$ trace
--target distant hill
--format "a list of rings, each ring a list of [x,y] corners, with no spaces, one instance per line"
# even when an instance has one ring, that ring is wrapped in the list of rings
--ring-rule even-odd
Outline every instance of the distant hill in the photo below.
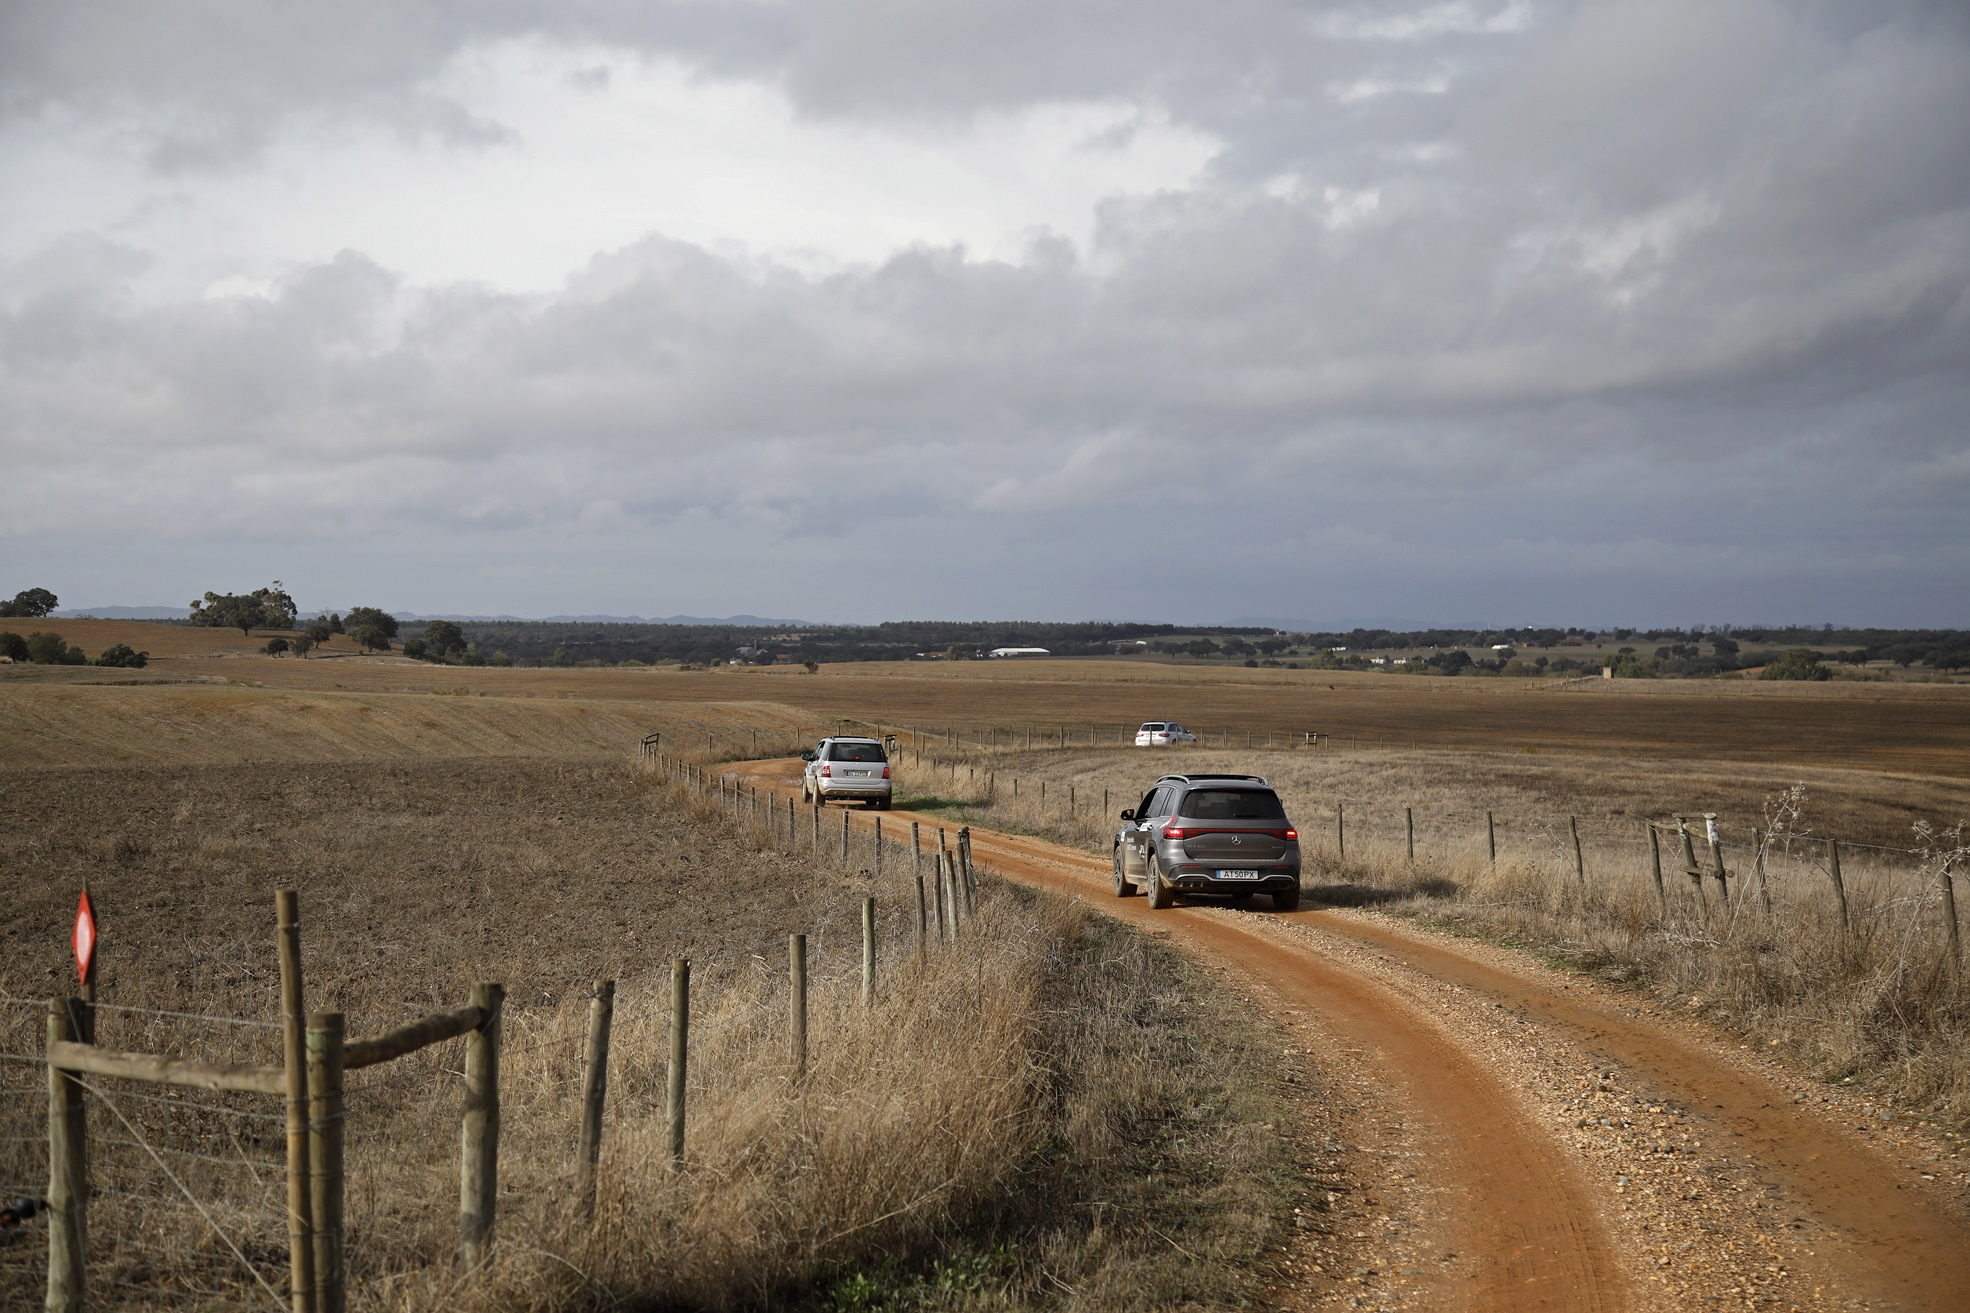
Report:
[[[803,629],[820,627],[820,622],[795,619],[765,618],[748,614],[717,618],[682,615],[655,617],[589,614],[560,614],[543,617],[523,617],[507,614],[497,615],[441,613],[429,614],[401,611],[392,613],[404,622],[436,620],[479,623],[602,623],[748,627],[783,629]],[[189,606],[101,606],[58,609],[52,613],[55,618],[73,619],[92,618],[111,620],[187,620]],[[349,607],[302,610],[300,618],[309,619]]]
[[[400,621],[444,620],[463,623],[652,624],[698,626],[758,627],[780,629],[803,629],[820,627],[818,622],[795,619],[764,618],[748,614],[717,618],[677,615],[665,617],[647,617],[597,614],[561,614],[538,618],[506,615],[431,614],[394,612]]]

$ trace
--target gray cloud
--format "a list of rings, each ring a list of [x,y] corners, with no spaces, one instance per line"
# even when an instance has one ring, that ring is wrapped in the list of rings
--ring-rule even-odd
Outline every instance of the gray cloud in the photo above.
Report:
[[[658,235],[598,255],[550,296],[416,282],[356,252],[298,265],[265,296],[144,303],[127,290],[158,255],[98,234],[74,234],[8,271],[0,311],[0,453],[37,486],[12,529],[17,545],[66,526],[144,536],[183,568],[208,568],[228,542],[319,557],[321,587],[348,588],[378,536],[416,552],[428,576],[408,607],[559,610],[1210,615],[1381,611],[1491,620],[1809,618],[1952,621],[1970,598],[1970,538],[1959,525],[1970,476],[1970,31],[1956,7],[1605,1],[1575,5],[1442,4],[1326,12],[1249,2],[1213,11],[1104,4],[953,8],[910,4],[380,7],[360,12],[208,9],[170,33],[161,9],[14,8],[0,36],[9,114],[155,115],[159,166],[236,165],[309,116],[363,116],[463,146],[497,144],[503,131],[434,93],[431,80],[458,52],[508,36],[636,48],[722,77],[772,80],[807,114],[936,126],[1037,102],[1120,97],[1214,134],[1224,149],[1197,188],[1109,200],[1086,250],[1042,233],[1016,262],[928,245],[823,273]],[[876,585],[840,581],[824,549],[845,518],[878,520],[895,540]],[[1142,568],[1150,544],[1218,549],[1236,544],[1232,584],[1201,564]],[[704,580],[646,593],[650,561],[710,561]]]

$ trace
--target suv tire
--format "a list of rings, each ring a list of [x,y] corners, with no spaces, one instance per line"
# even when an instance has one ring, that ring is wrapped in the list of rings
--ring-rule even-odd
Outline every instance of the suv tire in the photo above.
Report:
[[[1138,891],[1133,883],[1128,880],[1124,872],[1122,851],[1119,846],[1115,850],[1113,866],[1114,893],[1119,898],[1133,897]]]
[[[1174,906],[1174,893],[1164,881],[1159,864],[1152,854],[1146,862],[1146,889],[1150,908],[1158,910],[1164,910]]]
[[[1283,912],[1297,910],[1301,900],[1301,890],[1297,884],[1293,888],[1276,892],[1271,895],[1275,910]]]

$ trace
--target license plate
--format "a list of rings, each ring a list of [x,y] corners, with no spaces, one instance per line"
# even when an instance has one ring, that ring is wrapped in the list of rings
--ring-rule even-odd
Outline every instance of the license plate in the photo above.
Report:
[[[866,778],[871,773],[865,770],[852,770],[847,772],[848,776],[859,778]]]
[[[1223,879],[1246,880],[1256,880],[1259,876],[1259,871],[1255,869],[1223,869],[1216,872],[1217,878]]]

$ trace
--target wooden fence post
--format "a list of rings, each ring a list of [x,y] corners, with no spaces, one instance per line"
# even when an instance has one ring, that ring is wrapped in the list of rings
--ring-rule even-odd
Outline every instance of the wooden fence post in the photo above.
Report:
[[[845,864],[849,858],[850,832],[849,812],[844,808],[841,815],[841,859]]]
[[[1767,878],[1764,834],[1755,827],[1753,831],[1754,865],[1763,910],[1767,917],[1772,916],[1774,911]]]
[[[1344,860],[1345,854],[1344,805],[1336,802],[1336,823],[1337,857]]]
[[[861,914],[863,946],[862,959],[862,991],[861,1000],[864,1008],[872,1007],[875,999],[876,965],[876,900],[870,896],[864,896]]]
[[[874,870],[877,877],[881,876],[883,872],[883,864],[884,846],[882,830],[882,817],[878,814],[874,820]]]
[[[676,957],[672,962],[671,1017],[666,1097],[667,1151],[667,1170],[675,1172],[681,1169],[684,1157],[689,1021],[690,959]]]
[[[960,909],[960,878],[955,859],[949,851],[940,849],[940,866],[944,870],[949,891],[946,906],[952,941],[959,938],[961,926]]]
[[[812,852],[818,857],[820,839],[821,835],[821,809],[823,804],[817,798],[812,807]]]
[[[1077,792],[1076,785],[1070,781],[1069,794],[1068,815],[1073,816],[1077,812]]]
[[[498,1194],[498,1144],[500,1132],[499,1060],[503,985],[483,982],[474,985],[469,1003],[486,1013],[481,1025],[467,1034],[464,1067],[464,1110],[461,1127],[459,1268],[471,1275],[485,1264],[492,1246]]]
[[[1577,824],[1577,818],[1569,816],[1569,824],[1576,869],[1576,873],[1579,883],[1585,884],[1584,862]]]
[[[306,1027],[297,890],[283,889],[276,892],[276,904],[282,1015],[286,1110],[286,1159],[290,1276],[290,1301],[292,1313],[314,1313],[316,1296],[313,1266],[312,1213],[308,1171],[309,1144]]]
[[[1108,788],[1104,788],[1102,798],[1102,816],[1104,819],[1108,818],[1110,810],[1110,792]]]
[[[50,1181],[49,1188],[49,1258],[45,1304],[50,1313],[81,1313],[86,1303],[85,1275],[88,1192],[85,1107],[80,1077],[51,1064],[47,1065]],[[46,1032],[49,1045],[71,1041],[76,1034],[67,1000],[51,1002]]]
[[[788,955],[790,979],[789,1056],[793,1064],[796,1078],[804,1077],[807,1060],[807,981],[806,934],[789,934],[788,943]]]
[[[940,857],[933,860],[933,888],[935,917],[938,926],[940,943],[947,937],[946,891],[943,864]]]
[[[578,1214],[585,1220],[593,1217],[607,1082],[607,1073],[615,987],[615,980],[600,980],[592,985],[582,1087],[582,1104],[578,1149],[576,1194]]]
[[[1407,861],[1413,865],[1415,858],[1415,841],[1413,815],[1413,807],[1404,805]]]
[[[1849,908],[1842,875],[1839,845],[1838,839],[1827,839],[1826,848],[1829,874],[1837,896],[1841,926],[1843,931],[1849,930]]]
[[[920,823],[916,821],[911,821],[911,842],[913,858],[913,872],[920,886],[922,882],[921,864],[922,860]]]
[[[1666,913],[1666,894],[1661,865],[1658,830],[1654,822],[1645,820],[1644,825],[1650,848],[1651,869],[1658,896],[1659,908]]]
[[[317,1313],[344,1313],[347,1304],[343,1266],[344,1136],[343,1062],[345,1033],[343,1014],[336,1012],[310,1013],[306,1038],[310,1110],[310,1183]]]
[[[1486,815],[1487,841],[1490,864],[1495,867],[1496,863],[1497,849],[1495,834],[1495,822],[1493,812],[1487,809]]]
[[[917,900],[917,928],[916,945],[920,955],[926,946],[928,925],[928,913],[926,891],[920,865],[914,876]]]
[[[1717,816],[1713,813],[1706,813],[1704,818],[1706,822],[1706,840],[1710,853],[1713,875],[1719,887],[1720,900],[1725,906],[1729,906],[1728,874],[1725,867],[1721,841],[1717,826]]]
[[[1960,970],[1962,963],[1962,951],[1950,859],[1939,859],[1938,873],[1943,902],[1943,910],[1946,920],[1947,937],[1953,966]]]
[[[1680,815],[1675,817],[1679,838],[1685,873],[1692,883],[1699,905],[1705,909],[1707,916],[1707,901],[1703,891],[1702,874],[1696,863],[1692,838],[1689,832],[1686,817]]]

